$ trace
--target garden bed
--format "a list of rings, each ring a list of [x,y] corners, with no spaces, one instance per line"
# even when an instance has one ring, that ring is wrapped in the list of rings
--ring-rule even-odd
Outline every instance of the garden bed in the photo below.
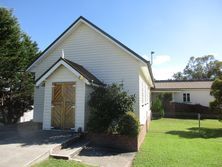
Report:
[[[142,144],[149,126],[149,122],[151,121],[147,121],[147,124],[141,125],[139,135],[136,137],[132,137],[124,135],[114,134],[96,133],[90,133],[86,136],[92,143],[93,144],[104,147],[106,147],[118,149],[122,151],[126,151],[130,152],[134,151],[138,151],[141,145]]]

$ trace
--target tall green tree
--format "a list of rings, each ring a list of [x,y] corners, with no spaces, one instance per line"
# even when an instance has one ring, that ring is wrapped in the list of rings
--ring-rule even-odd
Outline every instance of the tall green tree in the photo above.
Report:
[[[186,80],[195,79],[199,80],[210,79],[214,79],[222,73],[222,62],[215,59],[213,55],[209,55],[201,57],[194,58],[196,57],[191,57],[188,62],[188,63],[183,71],[184,72],[178,72],[173,75],[173,78],[179,80]]]
[[[211,87],[211,92],[210,92],[213,97],[214,95],[215,100],[214,98],[214,101],[210,102],[210,106],[211,110],[218,112],[220,115],[219,119],[222,120],[222,76],[219,76],[213,83]]]
[[[6,124],[12,123],[16,123],[23,113],[32,108],[33,102],[33,76],[25,71],[29,63],[34,60],[39,53],[38,48],[36,43],[31,41],[30,37],[21,30],[19,24],[17,20],[13,15],[12,11],[5,8],[0,8],[0,121]]]

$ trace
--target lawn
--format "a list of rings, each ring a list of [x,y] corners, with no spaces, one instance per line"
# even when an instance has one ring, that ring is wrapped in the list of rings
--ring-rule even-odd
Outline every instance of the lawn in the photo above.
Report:
[[[201,126],[200,133],[199,133],[197,120],[171,119],[152,120],[151,124],[150,129],[140,150],[137,154],[133,164],[134,167],[174,167],[222,167],[222,123],[216,120],[201,120]]]
[[[44,161],[37,164],[31,167],[91,167],[86,165],[85,165],[81,163],[73,161],[62,160],[50,158],[50,159]]]

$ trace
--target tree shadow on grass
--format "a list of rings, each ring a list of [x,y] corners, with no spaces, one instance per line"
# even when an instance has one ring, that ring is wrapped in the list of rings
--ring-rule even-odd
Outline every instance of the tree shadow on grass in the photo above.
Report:
[[[187,138],[191,139],[196,138],[202,138],[207,139],[214,138],[218,138],[222,137],[222,128],[200,128],[200,131],[198,127],[187,128],[188,131],[169,131],[165,133],[167,134],[176,135],[183,138]]]

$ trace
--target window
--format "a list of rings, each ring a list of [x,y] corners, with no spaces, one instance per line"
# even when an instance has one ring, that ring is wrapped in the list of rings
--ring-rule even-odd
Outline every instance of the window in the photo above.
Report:
[[[141,81],[140,85],[141,89],[140,87],[141,96],[140,97],[141,101],[141,105],[143,106],[148,104],[149,100],[149,89],[147,88],[149,88],[147,84],[142,80]]]
[[[183,93],[183,102],[186,102],[186,95],[187,94]]]
[[[147,85],[145,83],[145,103],[147,103]]]
[[[144,103],[144,86],[143,82],[141,82],[141,86],[142,94],[142,106]]]
[[[183,93],[183,102],[190,102],[190,93]]]
[[[187,93],[187,102],[190,102],[190,93]]]

